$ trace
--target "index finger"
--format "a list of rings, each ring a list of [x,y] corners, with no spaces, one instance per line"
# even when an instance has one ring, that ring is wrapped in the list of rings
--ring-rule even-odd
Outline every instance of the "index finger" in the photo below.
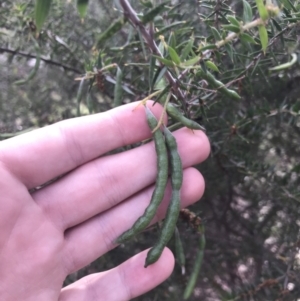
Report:
[[[66,120],[31,132],[17,137],[6,140],[0,143],[0,162],[22,182],[30,189],[43,184],[63,174],[68,172],[81,165],[119,147],[139,142],[151,136],[146,120],[143,106],[136,107],[138,103],[134,102],[111,110],[103,113]],[[162,106],[156,105],[150,108],[157,117],[162,113]]]

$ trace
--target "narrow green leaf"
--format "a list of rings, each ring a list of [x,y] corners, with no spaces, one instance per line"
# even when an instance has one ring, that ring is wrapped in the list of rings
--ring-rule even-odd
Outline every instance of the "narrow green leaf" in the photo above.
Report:
[[[116,107],[122,105],[123,95],[122,80],[123,74],[120,68],[118,66],[116,76],[116,83],[114,89],[114,107]]]
[[[163,89],[167,86],[165,81],[164,76],[167,70],[167,67],[163,67],[162,69],[158,69],[156,74],[155,75],[153,82],[154,82],[154,90],[158,90]]]
[[[295,7],[291,1],[287,0],[279,0],[279,1],[285,8],[289,10],[293,10],[294,12],[298,12],[297,8],[295,8]]]
[[[249,3],[245,0],[243,0],[243,21],[244,23],[248,23],[252,21],[253,17],[253,14],[252,9]]]
[[[155,69],[156,57],[155,59],[152,55],[150,58],[149,67],[149,92],[150,92],[153,86],[154,74]]]
[[[174,63],[171,61],[161,57],[154,55],[152,56],[154,57],[166,66],[169,67],[174,67]]]
[[[252,38],[249,34],[245,33],[243,33],[240,35],[240,40],[241,38],[242,42],[246,42],[254,44],[257,44],[253,37]]]
[[[99,51],[96,64],[97,68],[97,69],[101,69],[103,65],[102,62],[102,53],[103,52]]]
[[[227,15],[229,16],[226,16],[228,20],[231,24],[236,26],[239,27],[240,27],[240,22],[233,16]]]
[[[143,37],[141,33],[139,28],[137,28],[138,34],[140,41],[144,57],[146,60],[147,56],[146,49]]]
[[[205,63],[206,67],[212,70],[220,73],[219,69],[218,68],[212,61],[209,60],[205,61]]]
[[[275,19],[276,18],[272,18],[272,22],[275,27],[276,27],[277,31],[280,31],[278,32],[282,31],[282,27],[281,26]],[[283,48],[285,45],[285,40],[283,35],[280,35],[280,40],[282,44]]]
[[[83,95],[84,77],[83,79],[81,79],[78,89],[77,94],[77,99],[76,103],[77,111],[77,117],[81,116],[80,109],[81,100]]]
[[[273,23],[277,30],[277,31],[281,32],[279,31],[282,31],[282,28],[280,24],[274,19],[272,19],[272,23]]]
[[[182,241],[180,237],[180,236],[177,226],[175,229],[175,249],[176,259],[178,262],[180,266],[182,271],[182,275],[186,274],[185,273],[185,256]]]
[[[77,0],[77,9],[81,19],[84,19],[86,15],[88,6],[89,0]]]
[[[176,42],[176,38],[174,32],[172,31],[169,37],[168,41],[168,45],[175,49],[177,43]]]
[[[216,28],[214,27],[210,27],[211,30],[214,37],[216,41],[222,40],[222,38],[220,34]]]
[[[187,58],[191,51],[193,46],[194,40],[192,39],[190,39],[186,44],[183,49],[180,56],[181,60],[185,60]]]
[[[140,2],[144,7],[148,8],[152,8],[153,6],[152,1],[140,1]]]
[[[92,114],[94,110],[94,108],[92,96],[90,92],[90,90],[87,96],[87,99],[86,100],[89,113],[90,114]]]
[[[266,51],[266,49],[268,45],[268,34],[265,26],[259,26],[259,34],[262,47],[263,52],[265,53]]]
[[[200,59],[200,57],[196,56],[198,57],[195,57],[191,59],[181,63],[180,66],[181,67],[183,68],[190,67],[196,64]]]
[[[236,25],[229,24],[227,25],[223,25],[222,27],[226,30],[231,31],[237,33],[241,32],[240,31],[240,27],[234,26]]]
[[[268,19],[269,15],[263,0],[255,0],[256,2],[257,8],[261,19],[264,21]]]
[[[234,57],[233,55],[234,51],[232,46],[229,44],[225,44],[225,46],[224,46],[231,60],[232,62]]]
[[[52,0],[36,0],[35,7],[35,23],[38,31],[40,31],[47,17],[50,10]]]
[[[97,48],[101,48],[103,45],[103,43],[119,31],[127,21],[127,19],[125,19],[122,17],[121,17],[114,22],[98,37],[97,44]]]
[[[177,53],[176,50],[169,46],[168,47],[168,51],[171,58],[173,62],[177,65],[181,64],[180,63],[180,58]]]
[[[158,48],[162,56],[164,56],[165,48],[164,49],[164,44],[161,40],[158,46]]]
[[[206,50],[216,49],[216,45],[214,44],[209,44],[207,45],[206,45],[200,48],[199,51],[204,52]]]
[[[183,27],[186,23],[186,21],[177,21],[173,23],[166,26],[162,28],[157,32],[154,33],[155,37],[159,37],[158,36],[163,34],[171,29],[173,29],[175,27],[179,26]],[[189,28],[189,31],[193,30],[191,29],[193,28]],[[179,33],[179,31],[176,32]]]
[[[144,25],[150,22],[159,14],[163,11],[165,10],[165,5],[170,2],[168,1],[166,1],[158,5],[151,10],[142,17],[141,20]]]

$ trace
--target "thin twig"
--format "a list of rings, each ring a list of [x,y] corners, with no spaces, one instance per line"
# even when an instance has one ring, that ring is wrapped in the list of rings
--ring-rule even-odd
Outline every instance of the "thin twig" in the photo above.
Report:
[[[63,64],[59,62],[53,61],[52,60],[41,57],[40,59],[46,63],[52,65],[56,66],[61,67],[68,71],[72,71],[75,73],[81,74],[82,72],[82,71],[73,67]],[[0,47],[0,53],[3,52],[10,53],[15,55],[19,55],[24,57],[36,59],[36,55],[34,55],[27,53],[21,52],[19,51],[6,48]]]

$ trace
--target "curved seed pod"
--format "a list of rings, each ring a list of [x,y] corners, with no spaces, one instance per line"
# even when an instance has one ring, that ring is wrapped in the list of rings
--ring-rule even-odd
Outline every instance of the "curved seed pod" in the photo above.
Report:
[[[14,82],[15,85],[23,85],[27,83],[32,79],[34,78],[39,68],[40,64],[41,53],[40,48],[37,41],[33,40],[35,41],[36,59],[35,65],[33,69],[31,71],[27,77],[27,78],[19,80]]]
[[[181,122],[183,125],[191,129],[200,130],[206,131],[205,130],[205,128],[204,128],[196,122],[187,118],[175,107],[172,104],[168,103],[166,109],[169,116],[170,116],[177,121]]]
[[[172,196],[162,228],[160,236],[156,244],[150,250],[147,255],[145,266],[146,267],[155,262],[159,259],[164,248],[167,244],[171,238],[174,232],[179,214],[180,210],[180,192],[182,181],[183,176],[181,159],[177,149],[177,145],[176,140],[170,131],[164,126],[164,132],[166,140],[167,147],[169,152],[171,165],[171,174]]]
[[[123,233],[116,241],[118,243],[122,243],[129,240],[139,232],[146,228],[153,218],[155,214],[157,209],[161,202],[163,198],[168,178],[168,158],[167,151],[162,131],[158,130],[153,133],[157,158],[157,167],[158,171],[155,189],[154,189],[149,206],[146,209],[144,213],[134,224],[132,228]],[[157,125],[157,121],[156,119],[148,107],[145,106],[147,121],[150,128],[152,131]]]
[[[183,299],[184,297],[184,300],[188,299],[191,295],[193,291],[199,274],[203,260],[204,252],[204,250],[206,242],[204,234],[204,228],[202,228],[202,232],[200,241],[199,246],[199,250],[195,261],[193,270],[190,277],[188,281],[188,283],[185,289]]]
[[[292,66],[297,62],[298,58],[297,54],[295,53],[290,54],[292,55],[292,60],[290,62],[279,65],[275,67],[269,68],[270,71],[280,71],[291,67]]]
[[[231,98],[238,99],[242,98],[233,90],[229,89],[221,82],[216,79],[209,71],[205,72],[201,69],[199,69],[198,73],[199,73],[201,77],[207,81],[212,87],[216,89],[221,93]]]

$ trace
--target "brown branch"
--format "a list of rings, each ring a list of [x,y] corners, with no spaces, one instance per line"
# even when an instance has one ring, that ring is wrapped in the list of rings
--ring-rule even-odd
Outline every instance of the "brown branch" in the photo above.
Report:
[[[79,74],[84,73],[78,69],[75,68],[67,65],[65,65],[59,62],[53,61],[49,59],[43,58],[41,57],[40,59],[46,63],[52,65],[56,66],[61,67],[68,71],[72,71]],[[0,53],[3,52],[9,53],[15,55],[19,55],[24,57],[36,59],[36,56],[28,53],[21,52],[19,51],[6,48],[0,47]]]
[[[163,57],[155,41],[151,36],[151,33],[149,33],[139,18],[136,13],[127,0],[120,0],[120,3],[123,9],[124,13],[124,17],[125,17],[131,22],[134,27],[139,29],[144,39],[148,45],[152,53],[160,57]],[[174,94],[182,101],[183,105],[185,105],[185,97],[181,90],[180,90],[178,82],[172,75],[168,70],[165,74],[166,78],[170,85],[172,89]],[[161,62],[159,63],[163,66]]]

